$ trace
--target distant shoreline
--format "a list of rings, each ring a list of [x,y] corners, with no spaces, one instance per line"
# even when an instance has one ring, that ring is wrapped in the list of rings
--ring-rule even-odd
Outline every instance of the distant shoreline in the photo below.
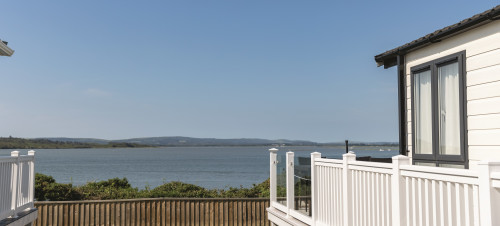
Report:
[[[129,143],[122,142],[118,143],[109,143],[105,144],[89,143],[73,142],[53,141],[46,139],[29,139],[9,137],[7,138],[0,138],[0,149],[78,149],[101,148],[140,148],[151,147],[150,145],[146,145]]]
[[[97,146],[75,147],[42,147],[10,147],[6,148],[1,146],[0,149],[6,150],[7,149],[35,149],[39,150],[48,149],[101,149],[124,148],[136,149],[145,148],[199,148],[208,147],[206,148],[215,147],[227,148],[232,147],[262,147],[271,148],[284,149],[288,148],[307,147],[346,147],[341,145],[307,145],[301,146],[297,145],[285,146],[277,147],[279,146],[261,145],[215,145],[211,146],[208,145],[204,146],[137,146],[133,147],[119,146]],[[398,147],[398,145],[351,145],[348,147]]]
[[[263,147],[276,148],[299,147],[345,147],[344,142],[326,143],[319,143],[307,141],[277,140],[251,139],[225,139],[203,138],[173,137],[145,138],[138,138],[123,140],[112,140],[112,141],[97,139],[73,138],[42,138],[30,139],[9,137],[5,138],[0,137],[0,149],[78,149],[101,148],[151,148],[174,147]],[[348,147],[378,146],[383,147],[397,147],[398,143],[386,142],[350,142]]]

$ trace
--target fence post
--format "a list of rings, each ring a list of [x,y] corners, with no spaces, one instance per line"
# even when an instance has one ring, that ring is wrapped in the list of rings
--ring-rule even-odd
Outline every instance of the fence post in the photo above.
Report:
[[[287,217],[291,217],[290,214],[290,210],[295,208],[294,207],[294,201],[295,203],[294,196],[294,153],[290,151],[286,153],[286,187],[287,207]]]
[[[392,208],[392,225],[397,226],[404,225],[405,215],[404,210],[401,209],[405,206],[404,199],[402,190],[403,190],[402,182],[402,178],[400,170],[400,165],[409,165],[409,158],[402,155],[392,156],[392,162],[393,166],[392,167],[391,186]]]
[[[30,150],[29,152],[28,150],[28,156],[33,156],[33,160],[29,161],[29,171],[30,169],[29,176],[29,200],[31,204],[31,207],[29,208],[34,208],[34,204],[35,180],[35,170],[34,165],[35,157],[35,152],[34,150]]]
[[[11,154],[12,157],[16,157],[16,160],[12,167],[11,181],[12,195],[11,210],[13,213],[13,217],[17,218],[17,205],[19,181],[19,151],[12,151]]]
[[[272,202],[276,202],[277,200],[277,171],[277,155],[278,149],[274,148],[270,148],[272,149],[269,149],[270,153],[270,206],[272,206]]]
[[[343,159],[342,182],[342,188],[343,192],[342,196],[343,206],[343,225],[347,226],[351,226],[352,224],[352,213],[351,209],[352,205],[352,191],[351,174],[349,168],[349,163],[353,161],[356,161],[356,156],[353,152],[349,152],[345,154],[343,154]]]
[[[316,171],[315,163],[317,158],[321,158],[321,153],[317,152],[313,152],[312,154],[311,152],[311,211],[312,225],[314,226],[316,225],[318,206],[318,201],[317,193],[318,195],[317,187],[318,179]]]
[[[496,202],[500,201],[500,196],[499,191],[492,187],[491,180],[491,173],[500,171],[500,163],[487,162],[483,161],[478,163],[478,167],[479,175],[478,179],[479,191],[479,199],[480,219],[481,225],[489,226],[498,225],[500,224],[500,216],[497,215],[500,210],[499,206]]]

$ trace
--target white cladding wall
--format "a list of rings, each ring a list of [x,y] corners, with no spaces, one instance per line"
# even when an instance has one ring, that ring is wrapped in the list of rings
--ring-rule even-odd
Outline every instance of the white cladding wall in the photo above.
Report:
[[[411,155],[412,146],[411,113],[411,89],[410,68],[420,64],[465,50],[466,55],[467,114],[468,134],[468,150],[470,169],[475,168],[477,162],[483,160],[500,161],[500,21],[495,21],[490,23],[445,40],[407,54],[406,59],[407,106],[408,130],[408,147]]]

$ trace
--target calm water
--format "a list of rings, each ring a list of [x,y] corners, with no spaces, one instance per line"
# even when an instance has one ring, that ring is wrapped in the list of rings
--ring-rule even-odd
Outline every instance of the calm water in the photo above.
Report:
[[[36,150],[36,159],[35,168],[36,172],[53,176],[58,182],[80,185],[89,181],[104,180],[115,177],[126,177],[134,187],[143,188],[148,185],[154,187],[170,181],[180,181],[195,184],[209,188],[222,188],[243,186],[248,187],[255,183],[259,183],[269,178],[269,147],[172,147],[168,148],[127,148],[105,149],[46,149]],[[340,158],[345,151],[344,147],[281,147],[278,155],[283,155],[288,150],[294,151],[296,156],[309,156],[311,152],[317,151],[330,158]],[[375,147],[355,147],[351,150],[359,156],[389,157],[397,154],[397,147]],[[0,150],[0,156],[10,155],[10,150]],[[27,154],[27,150],[21,150],[22,155]]]

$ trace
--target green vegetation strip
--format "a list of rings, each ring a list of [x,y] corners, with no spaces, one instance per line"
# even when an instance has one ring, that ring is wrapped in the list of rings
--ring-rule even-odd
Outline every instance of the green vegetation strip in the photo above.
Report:
[[[231,187],[227,189],[208,189],[195,185],[176,181],[163,184],[153,189],[146,187],[143,189],[133,188],[126,178],[114,178],[106,181],[90,182],[80,186],[74,186],[70,184],[57,183],[53,177],[46,175],[37,173],[35,177],[35,199],[38,201],[48,201],[93,200],[128,199],[169,197],[170,198],[248,198],[269,197],[269,179],[259,184],[255,184],[250,188],[235,188]],[[278,189],[280,194],[284,195],[284,189]]]
[[[137,144],[133,143],[126,143],[122,142],[118,143],[111,142],[106,144],[88,143],[72,142],[52,141],[47,139],[28,139],[9,137],[8,138],[0,137],[0,149],[60,149],[83,148],[111,148],[144,147],[152,147],[148,145]]]

